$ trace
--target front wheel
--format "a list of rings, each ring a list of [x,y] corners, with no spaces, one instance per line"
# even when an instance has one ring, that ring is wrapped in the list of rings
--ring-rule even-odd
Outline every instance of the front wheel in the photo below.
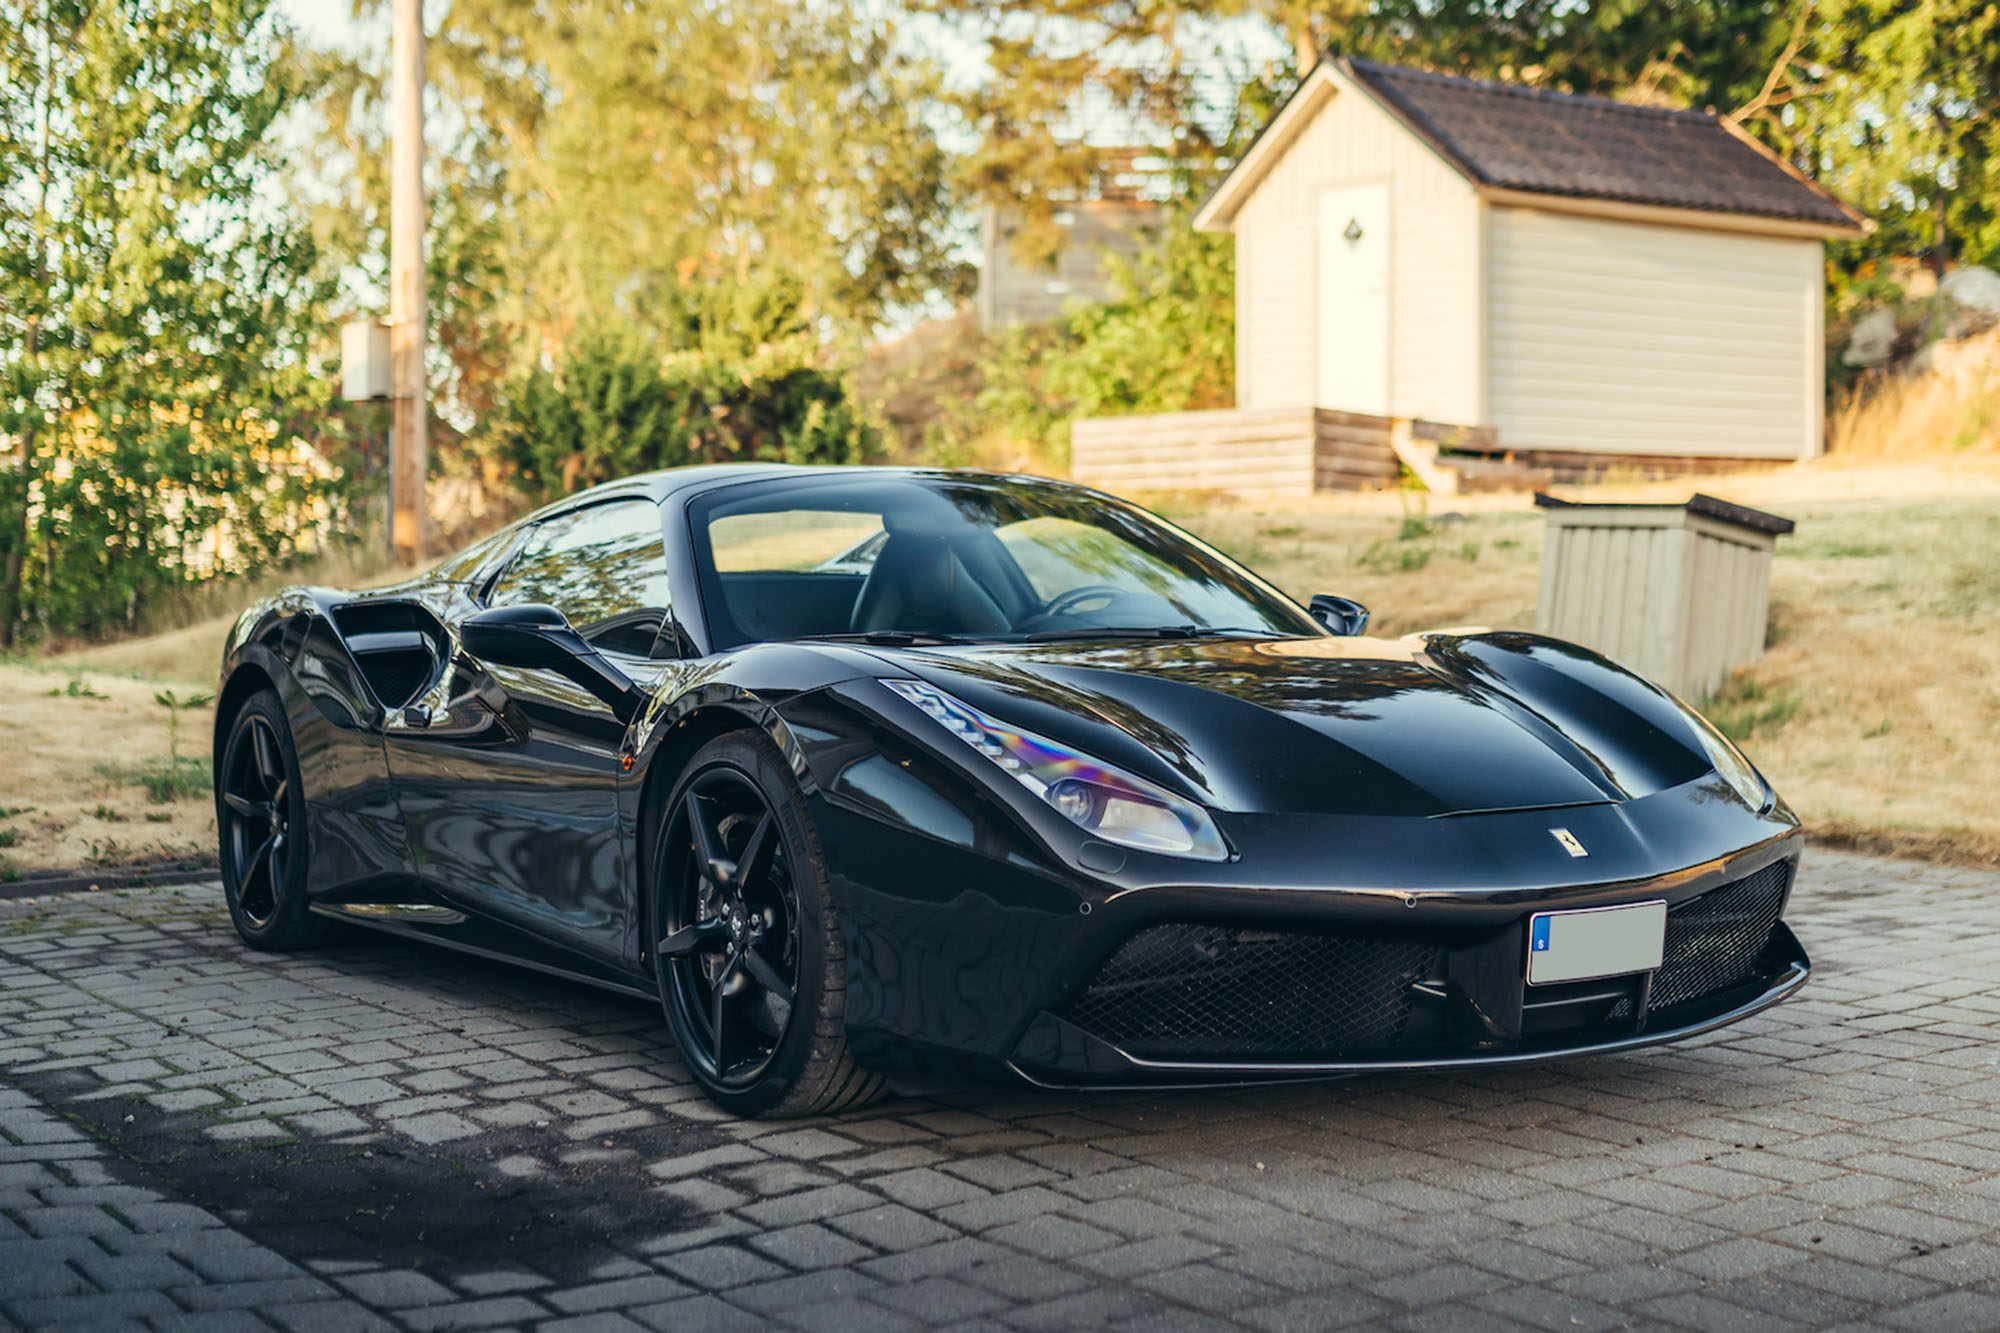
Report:
[[[663,811],[653,864],[654,969],[667,1020],[689,1070],[711,1099],[734,1115],[783,1117],[826,1113],[857,1106],[879,1095],[884,1081],[853,1064],[844,1028],[845,954],[818,845],[795,784],[776,750],[758,734],[733,733],[714,740],[696,755]]]
[[[305,804],[298,763],[282,704],[274,691],[264,690],[252,696],[233,721],[215,777],[220,863],[228,909],[239,936],[252,948],[274,951],[297,950],[324,942],[330,923],[311,914],[306,891],[308,856]]]

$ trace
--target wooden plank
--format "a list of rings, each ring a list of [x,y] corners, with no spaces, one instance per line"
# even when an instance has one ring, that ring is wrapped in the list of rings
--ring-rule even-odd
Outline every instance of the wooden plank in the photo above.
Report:
[[[1318,443],[1324,448],[1339,451],[1390,459],[1395,458],[1395,452],[1387,437],[1366,436],[1362,437],[1323,434],[1318,437]]]
[[[1284,409],[1236,410],[1229,409],[1099,418],[1080,418],[1072,423],[1072,439],[1081,431],[1086,437],[1103,434],[1156,434],[1163,431],[1180,431],[1233,433],[1265,426],[1281,425],[1310,432],[1312,420],[1312,409],[1288,408]]]
[[[1386,417],[1324,408],[1315,409],[1315,420],[1323,427],[1329,424],[1352,427],[1356,426],[1387,430],[1390,419]]]
[[[1072,452],[1072,469],[1087,467],[1094,470],[1107,468],[1173,466],[1187,459],[1220,452],[1230,460],[1232,465],[1245,466],[1278,460],[1291,461],[1306,455],[1303,450],[1279,449],[1254,449],[1234,450],[1225,445],[1200,447],[1187,447],[1115,454]]]
[[[1555,625],[1556,601],[1561,573],[1566,567],[1562,545],[1567,541],[1570,530],[1567,526],[1550,522],[1546,529],[1534,623],[1535,631],[1545,634],[1552,633]]]
[[[1321,423],[1314,428],[1315,438],[1347,440],[1359,442],[1371,442],[1386,445],[1389,434],[1388,429],[1368,426]]]
[[[1375,483],[1392,483],[1401,477],[1400,470],[1356,462],[1352,460],[1322,458],[1314,461],[1315,471],[1326,475],[1342,476]]]
[[[1472,451],[1490,451],[1499,448],[1498,430],[1490,426],[1466,426],[1416,419],[1411,422],[1412,433],[1419,439],[1454,448]]]
[[[1108,445],[1095,443],[1072,444],[1072,455],[1107,456],[1163,456],[1167,454],[1223,448],[1234,450],[1261,451],[1310,448],[1310,439],[1305,437],[1240,439],[1231,437],[1214,438],[1166,439],[1138,442],[1126,441]]]

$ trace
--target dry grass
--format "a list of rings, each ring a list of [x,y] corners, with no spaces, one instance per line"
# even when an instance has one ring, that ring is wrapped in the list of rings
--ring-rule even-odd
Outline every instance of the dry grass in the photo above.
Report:
[[[2000,574],[2000,504],[1988,499],[1891,506],[1860,503],[1803,512],[1798,536],[1782,544],[1774,570],[1772,649],[1723,692],[1724,711],[1754,695],[1750,713],[1737,719],[1751,753],[1809,823],[1850,844],[1912,849],[1983,865],[2000,865]]]
[[[223,644],[237,616],[232,613],[201,621],[166,633],[70,649],[47,657],[43,664],[49,668],[82,672],[107,672],[158,680],[184,682],[212,690],[218,682]]]
[[[1958,342],[1935,344],[1931,350],[1933,368],[1925,373],[1867,377],[1837,402],[1827,420],[1830,453],[1840,459],[1933,457],[1941,448],[1953,451],[1991,451],[2000,446],[2000,329]]]
[[[161,683],[108,673],[0,662],[0,733],[10,737],[10,753],[0,776],[0,880],[30,871],[144,864],[187,858],[209,863],[215,855],[214,821],[205,768],[214,713],[210,707],[182,712],[180,753],[199,762],[181,769],[196,794],[159,803],[141,779],[167,771],[170,713],[153,699]]]
[[[1173,505],[1175,521],[1259,571],[1301,601],[1319,592],[1355,597],[1371,608],[1370,633],[1394,636],[1420,629],[1474,625],[1496,626],[1533,624],[1544,525],[1538,513],[1523,509],[1517,496],[1512,510],[1493,512],[1431,511],[1418,504],[1394,515],[1326,514],[1286,510],[1190,512]]]

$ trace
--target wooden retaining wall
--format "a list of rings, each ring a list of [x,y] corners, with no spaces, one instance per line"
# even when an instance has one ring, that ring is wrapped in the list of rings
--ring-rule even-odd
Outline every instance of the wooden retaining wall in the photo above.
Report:
[[[1070,472],[1077,481],[1115,492],[1210,490],[1250,496],[1304,496],[1316,489],[1361,489],[1395,485],[1401,470],[1390,441],[1391,419],[1312,408],[1224,410],[1078,420],[1072,424]]]
[[[1072,423],[1071,474],[1078,481],[1114,492],[1208,490],[1255,497],[1304,496],[1316,490],[1358,490],[1395,486],[1403,465],[1392,442],[1396,419],[1325,409],[1220,410],[1078,420]],[[1495,429],[1413,420],[1408,433],[1436,466],[1458,472],[1459,484],[1451,492],[1510,488],[1529,489],[1556,482],[1592,480],[1608,473],[1640,477],[1692,475],[1785,465],[1783,461],[1504,448]],[[1457,451],[1440,457],[1438,449]]]
[[[1318,408],[1313,412],[1315,431],[1313,483],[1317,490],[1360,490],[1394,486],[1401,476],[1401,466],[1391,442],[1394,419]]]
[[[1464,445],[1465,449],[1498,454],[1514,464],[1549,471],[1557,483],[1592,482],[1609,478],[1625,480],[1656,480],[1769,470],[1790,465],[1792,460],[1730,458],[1709,456],[1649,455],[1534,449],[1502,450],[1497,446]]]

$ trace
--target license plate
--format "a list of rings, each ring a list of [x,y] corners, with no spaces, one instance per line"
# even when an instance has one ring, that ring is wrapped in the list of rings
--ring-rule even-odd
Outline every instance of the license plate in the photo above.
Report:
[[[1531,918],[1527,981],[1534,986],[1595,979],[1657,969],[1662,962],[1667,905],[1662,899],[1640,903],[1592,909],[1538,913]]]

